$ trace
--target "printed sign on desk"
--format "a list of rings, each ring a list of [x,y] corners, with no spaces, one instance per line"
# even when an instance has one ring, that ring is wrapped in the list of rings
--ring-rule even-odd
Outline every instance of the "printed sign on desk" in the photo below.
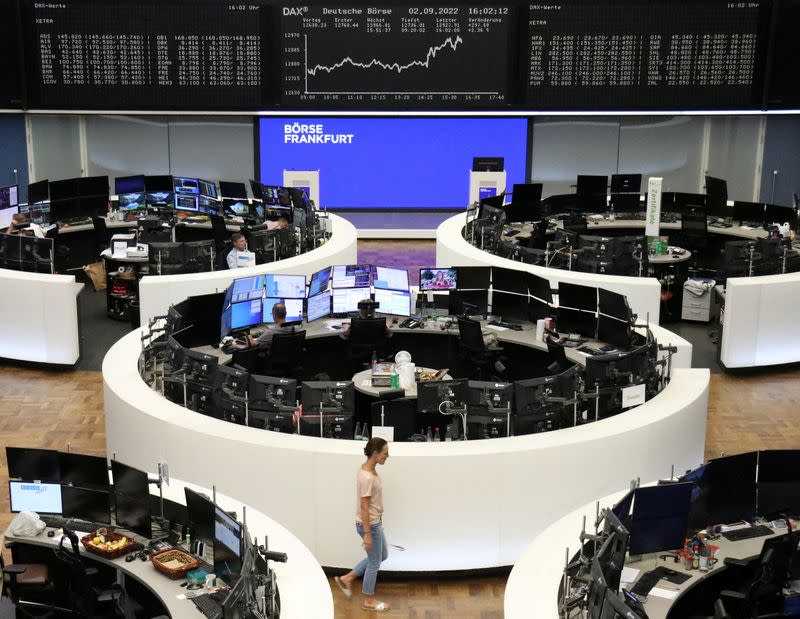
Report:
[[[646,213],[646,225],[645,234],[649,237],[655,237],[659,236],[660,230],[660,215],[661,205],[662,183],[663,179],[660,177],[651,177],[648,181],[647,206]]]
[[[378,437],[382,438],[388,442],[394,442],[394,426],[372,426],[372,438]]]
[[[479,200],[484,200],[482,199],[493,197],[497,195],[497,187],[479,187]]]
[[[640,405],[645,403],[646,391],[644,384],[627,387],[622,389],[622,409]]]

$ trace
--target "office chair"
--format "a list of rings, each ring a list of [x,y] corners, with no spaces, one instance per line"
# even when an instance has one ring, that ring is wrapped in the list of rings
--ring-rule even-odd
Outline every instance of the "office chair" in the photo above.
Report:
[[[386,354],[387,340],[386,321],[384,317],[368,318],[356,318],[351,319],[348,341],[348,357],[355,371],[360,371],[371,359],[374,351],[379,358]]]
[[[230,246],[225,248],[222,252],[217,252],[216,270],[225,270],[229,269],[227,261],[228,256],[234,247]]]
[[[686,244],[685,249],[689,250],[694,254],[704,251],[708,245],[708,241],[707,218],[705,212],[701,209],[692,209],[681,214],[681,236],[682,242]]]
[[[787,584],[794,554],[797,547],[797,536],[792,532],[786,535],[769,538],[765,540],[758,558],[747,560],[725,558],[725,566],[745,577],[745,585],[737,590],[722,590],[719,597],[733,618],[766,619],[772,617],[779,617],[783,608],[783,588]]]
[[[410,436],[415,433],[417,409],[416,399],[402,397],[394,400],[380,400],[372,403],[370,409],[371,423],[372,427],[384,425],[394,427],[394,441],[407,441]]]
[[[45,611],[57,610],[63,612],[69,612],[69,609],[55,607],[48,603],[55,589],[54,585],[50,578],[48,566],[44,564],[14,564],[6,565],[0,552],[0,569],[3,575],[2,595],[7,597],[14,606],[18,614],[35,617],[39,616]],[[13,548],[13,544],[9,543],[5,547],[9,549]]]
[[[553,342],[549,337],[546,342],[549,358],[552,362],[547,368],[554,374],[558,374],[575,365],[567,359],[564,346]]]
[[[305,329],[290,333],[276,333],[272,338],[269,351],[263,354],[258,374],[299,379],[302,372],[302,366],[306,333]]]
[[[547,247],[547,239],[546,235],[548,227],[546,219],[533,224],[533,229],[530,237],[527,242],[527,247],[531,249],[545,250]]]
[[[223,252],[226,248],[231,246],[230,236],[226,226],[224,217],[217,215],[210,215],[209,217],[212,229],[212,236],[217,254]]]
[[[459,317],[458,321],[459,337],[459,345],[463,360],[473,369],[477,371],[477,376],[472,377],[478,380],[485,380],[492,375],[493,366],[497,355],[501,350],[500,348],[490,348],[485,344],[480,323],[471,319]]]
[[[587,219],[581,215],[569,215],[562,218],[562,228],[564,230],[578,234],[586,234],[588,229]]]
[[[261,352],[258,347],[245,348],[247,349],[235,350],[232,354],[232,359],[231,364],[239,366],[243,369],[250,373],[256,373],[259,353]]]
[[[110,244],[111,235],[107,227],[105,219],[97,216],[91,218],[94,231],[94,240],[97,251],[97,257],[106,249],[109,248]]]

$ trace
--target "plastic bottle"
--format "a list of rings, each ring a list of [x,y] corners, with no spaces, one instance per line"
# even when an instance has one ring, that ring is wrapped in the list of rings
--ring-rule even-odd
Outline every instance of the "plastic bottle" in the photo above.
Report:
[[[362,427],[362,431],[361,438],[362,441],[368,441],[370,436],[370,432],[369,427],[366,422],[365,422]]]
[[[354,436],[354,440],[362,440],[362,433],[361,426],[359,422],[357,422],[355,427]]]
[[[452,435],[449,426],[446,430],[445,438],[445,442],[450,442],[453,440]]]
[[[377,371],[378,364],[378,360],[377,355],[375,350],[373,350],[371,361],[371,368],[373,373]]]
[[[429,428],[428,426],[426,436],[426,440],[427,442],[431,442],[432,440],[432,434],[430,426]]]
[[[438,427],[436,427],[433,439],[434,442],[441,442],[441,438],[440,431]]]

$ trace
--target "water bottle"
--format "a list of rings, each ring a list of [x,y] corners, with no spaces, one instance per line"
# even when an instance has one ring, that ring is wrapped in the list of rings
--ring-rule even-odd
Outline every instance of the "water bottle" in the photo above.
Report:
[[[431,428],[429,427],[428,426],[426,436],[426,440],[427,442],[431,442],[432,441],[432,437]]]
[[[370,436],[370,431],[369,427],[366,422],[362,425],[362,429],[361,440],[365,442],[369,440]]]
[[[441,442],[441,440],[440,431],[438,427],[436,427],[433,439],[434,442]]]
[[[375,350],[373,350],[371,361],[371,368],[373,373],[377,372],[378,364],[378,360],[377,355]]]
[[[449,427],[446,430],[445,438],[445,442],[450,442],[453,440],[451,431]]]
[[[354,436],[354,440],[362,440],[362,433],[361,426],[359,422],[357,422],[355,427]]]

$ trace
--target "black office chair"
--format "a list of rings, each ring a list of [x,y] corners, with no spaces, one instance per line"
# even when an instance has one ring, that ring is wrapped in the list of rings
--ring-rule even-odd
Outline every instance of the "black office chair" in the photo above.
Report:
[[[48,566],[44,564],[14,564],[6,565],[0,552],[0,569],[3,575],[2,595],[8,598],[15,608],[18,615],[37,617],[41,615],[43,611],[49,611],[57,609],[50,602],[55,589],[54,585],[50,578]],[[9,549],[13,548],[13,544],[8,543],[5,547]],[[69,609],[60,608],[61,612],[69,612]]]
[[[232,246],[226,248],[221,252],[217,252],[216,266],[216,270],[225,270],[229,268],[227,261],[228,256],[233,248]]]
[[[416,399],[402,397],[398,399],[386,400],[380,400],[372,403],[370,408],[371,422],[372,427],[384,425],[394,427],[394,441],[407,441],[410,436],[415,433],[417,409]]]
[[[527,242],[527,247],[531,249],[545,250],[547,247],[547,236],[546,236],[548,225],[546,220],[533,223],[533,229],[530,237]]]
[[[685,249],[689,250],[694,254],[705,251],[708,245],[708,240],[707,217],[703,210],[699,208],[688,210],[681,215],[681,242],[685,244]]]
[[[559,344],[555,343],[549,338],[546,341],[549,358],[552,362],[548,369],[554,374],[558,374],[575,365],[567,359],[565,352],[565,347]]]
[[[224,217],[217,215],[210,215],[209,217],[212,229],[212,236],[215,246],[215,250],[217,254],[222,253],[226,248],[231,246],[230,234],[229,234],[226,226]]]
[[[243,369],[250,373],[256,373],[259,356],[261,352],[258,347],[253,347],[240,350],[235,350],[233,351],[231,364],[239,366]]]
[[[94,231],[94,240],[98,257],[104,250],[109,248],[111,239],[111,234],[108,229],[104,218],[98,217],[92,217],[91,219]]]
[[[479,380],[487,380],[493,373],[494,363],[501,348],[490,348],[485,344],[480,323],[471,319],[458,317],[459,343],[462,358],[472,370],[476,371],[476,375],[470,377]]]
[[[789,579],[793,558],[797,548],[797,537],[793,532],[783,536],[775,536],[765,540],[758,558],[747,560],[726,558],[724,564],[730,569],[735,570],[733,576],[744,577],[745,584],[737,590],[724,590],[719,594],[724,606],[733,618],[754,619],[765,619],[782,616],[783,602],[783,590]]]
[[[379,359],[386,354],[388,336],[387,331],[386,319],[382,317],[370,318],[355,317],[351,319],[348,340],[348,357],[355,372],[360,371],[371,359],[374,351]]]
[[[564,230],[578,234],[586,234],[588,229],[587,219],[581,215],[569,215],[562,218],[562,226]]]
[[[268,352],[264,354],[259,373],[270,376],[274,376],[299,379],[302,371],[306,333],[305,329],[291,333],[276,333],[272,338]]]

